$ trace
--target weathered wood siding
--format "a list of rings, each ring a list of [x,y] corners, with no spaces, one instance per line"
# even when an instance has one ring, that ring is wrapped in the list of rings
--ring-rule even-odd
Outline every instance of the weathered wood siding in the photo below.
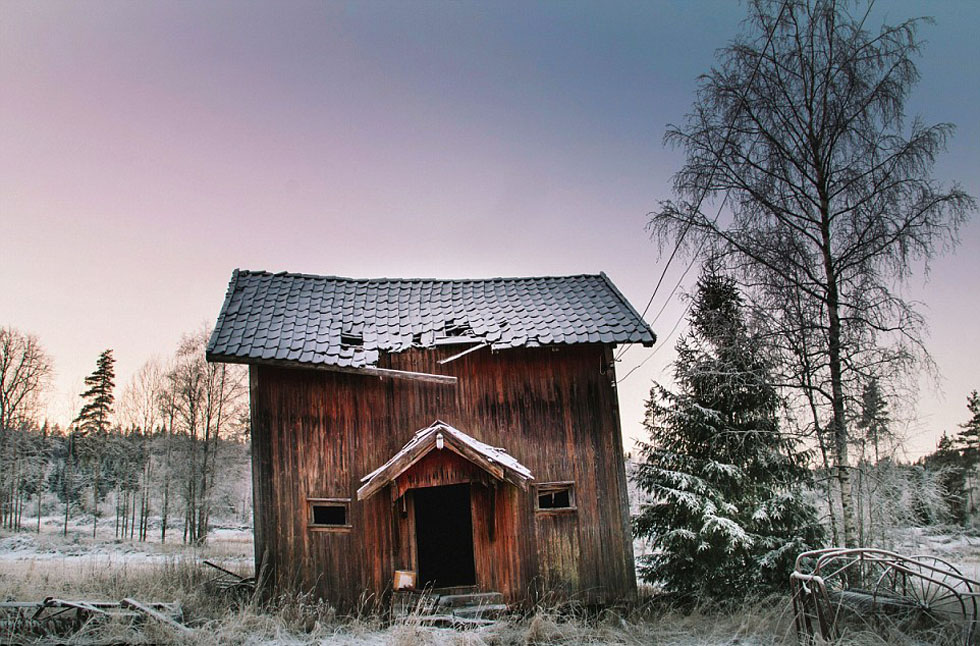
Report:
[[[250,370],[257,563],[265,558],[266,576],[284,589],[311,590],[338,604],[354,604],[365,591],[380,597],[390,588],[394,570],[413,567],[413,513],[410,489],[403,500],[395,502],[389,488],[363,502],[355,501],[360,478],[387,461],[418,430],[440,419],[489,444],[503,447],[531,470],[537,482],[574,481],[577,511],[534,512],[534,487],[526,492],[503,482],[494,487],[474,476],[472,490],[474,547],[477,583],[482,589],[501,591],[511,603],[554,589],[586,602],[608,602],[634,595],[635,585],[622,448],[610,347],[583,345],[559,348],[512,349],[496,353],[481,349],[442,367],[436,361],[459,350],[455,347],[407,352],[382,358],[379,367],[454,375],[460,379],[456,386],[302,369],[255,366]],[[310,531],[306,498],[350,498],[350,530]],[[445,473],[450,481],[466,480],[467,467],[447,458],[430,457],[411,474],[421,484],[435,481],[433,474]]]

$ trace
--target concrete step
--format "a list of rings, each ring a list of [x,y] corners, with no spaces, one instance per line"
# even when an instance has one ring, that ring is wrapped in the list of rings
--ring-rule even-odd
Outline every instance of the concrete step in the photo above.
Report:
[[[457,608],[479,606],[485,606],[503,604],[503,595],[498,592],[484,592],[477,593],[446,595],[440,596],[438,602],[440,606],[452,608]]]
[[[488,604],[453,608],[452,612],[455,617],[467,619],[493,619],[498,618],[507,612],[507,606],[504,604]]]

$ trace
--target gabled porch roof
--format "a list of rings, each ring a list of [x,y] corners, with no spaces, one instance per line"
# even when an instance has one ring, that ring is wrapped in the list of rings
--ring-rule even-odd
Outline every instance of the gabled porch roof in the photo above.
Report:
[[[534,479],[529,469],[520,463],[503,448],[493,447],[480,441],[442,421],[438,420],[431,425],[416,432],[409,442],[382,466],[362,478],[362,485],[357,492],[357,500],[364,500],[392,483],[431,451],[447,449],[466,459],[499,480],[507,482],[525,490],[529,481]]]

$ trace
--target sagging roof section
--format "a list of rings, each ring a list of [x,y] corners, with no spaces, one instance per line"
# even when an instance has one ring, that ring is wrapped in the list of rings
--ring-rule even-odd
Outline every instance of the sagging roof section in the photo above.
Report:
[[[450,450],[480,467],[499,480],[508,482],[526,491],[529,481],[534,479],[530,471],[502,448],[492,447],[441,421],[437,420],[431,425],[416,432],[408,443],[382,466],[362,478],[362,485],[357,492],[357,500],[364,500],[393,482],[432,450]]]
[[[462,343],[483,343],[494,349],[585,343],[653,345],[655,334],[604,274],[556,277],[502,278],[471,280],[397,279],[357,279],[235,270],[207,350],[208,360],[248,362],[273,361],[356,368],[376,366],[380,352],[395,353],[410,349]]]

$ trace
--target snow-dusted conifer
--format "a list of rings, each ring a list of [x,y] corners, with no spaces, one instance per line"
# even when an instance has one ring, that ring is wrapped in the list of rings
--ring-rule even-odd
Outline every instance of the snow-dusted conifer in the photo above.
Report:
[[[960,425],[963,430],[958,433],[957,442],[964,455],[971,463],[975,464],[980,463],[980,395],[975,389],[968,398],[968,409],[972,415],[971,419],[965,423]]]
[[[758,339],[747,329],[740,295],[733,281],[708,269],[698,282],[690,317],[691,331],[678,342],[674,368],[677,393],[656,384],[647,403],[646,424],[651,442],[640,445],[641,461],[634,475],[638,487],[651,496],[634,520],[635,534],[650,540],[653,553],[641,559],[640,572],[644,579],[661,584],[666,591],[731,600],[767,588],[785,589],[795,555],[818,544],[822,536],[814,508],[803,498],[802,485],[810,475],[794,441],[780,433],[778,422],[779,398]]]
[[[100,501],[106,492],[100,489],[106,457],[114,399],[115,360],[111,348],[100,353],[95,371],[85,379],[85,384],[88,388],[81,396],[85,403],[73,423],[78,439],[77,450],[79,455],[91,471],[92,477],[93,507],[93,539],[96,535]]]
[[[872,378],[863,386],[861,404],[861,413],[856,425],[862,433],[860,440],[862,444],[862,459],[867,459],[864,455],[864,444],[869,442],[873,450],[874,462],[875,466],[881,461],[880,452],[880,444],[891,435],[889,428],[890,421],[886,402],[881,392],[881,388],[876,378]]]

